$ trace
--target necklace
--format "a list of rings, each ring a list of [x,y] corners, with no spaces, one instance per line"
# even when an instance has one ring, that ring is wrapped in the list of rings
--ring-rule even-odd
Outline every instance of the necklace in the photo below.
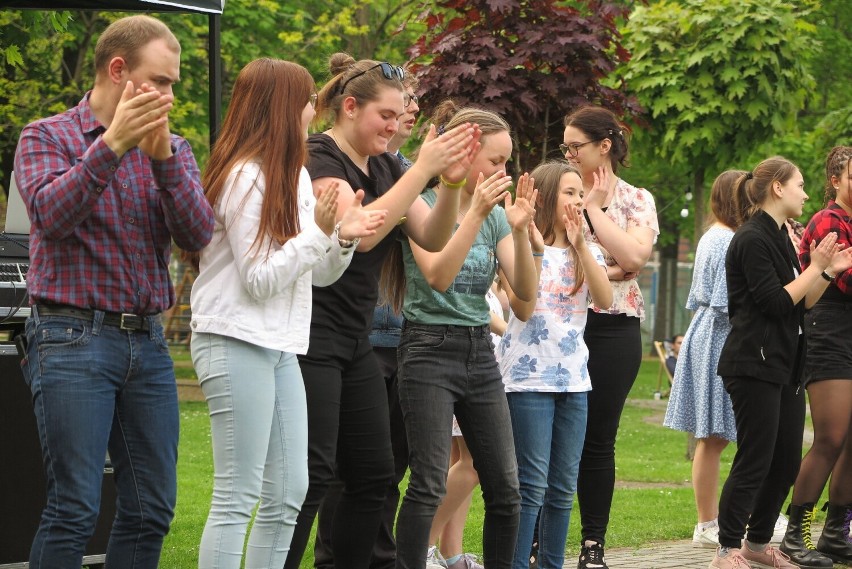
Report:
[[[365,158],[363,165],[357,164],[350,154],[344,149],[336,137],[334,131],[333,126],[328,132],[331,137],[340,150],[349,157],[351,161],[357,165],[363,172],[367,173],[369,159],[369,155]],[[353,154],[355,149],[352,149]]]

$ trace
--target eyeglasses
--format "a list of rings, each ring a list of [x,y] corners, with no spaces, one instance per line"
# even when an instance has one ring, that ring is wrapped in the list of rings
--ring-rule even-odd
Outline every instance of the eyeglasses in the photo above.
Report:
[[[576,157],[578,156],[579,150],[582,147],[586,145],[594,142],[598,142],[603,139],[595,139],[597,140],[592,140],[581,143],[572,143],[567,145],[563,144],[559,144],[559,148],[563,155],[567,156]]]
[[[405,76],[405,72],[403,68],[399,66],[394,66],[386,62],[381,62],[363,71],[357,73],[343,82],[339,89],[339,93],[344,94],[346,86],[349,82],[374,69],[380,68],[385,79],[402,81]]]
[[[413,95],[406,92],[404,92],[404,108],[408,108],[412,101],[413,102],[419,105],[419,98],[417,95]]]
[[[315,108],[317,103],[318,95],[317,93],[312,93],[310,96],[309,101],[312,107]]]

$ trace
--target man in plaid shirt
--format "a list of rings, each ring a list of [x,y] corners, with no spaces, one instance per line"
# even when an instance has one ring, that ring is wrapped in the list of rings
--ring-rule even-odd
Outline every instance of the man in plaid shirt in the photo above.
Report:
[[[176,466],[179,420],[174,372],[159,315],[176,301],[168,269],[172,238],[181,248],[197,252],[212,239],[213,211],[202,193],[198,168],[187,141],[170,133],[168,115],[173,103],[172,85],[179,80],[180,46],[171,31],[157,19],[140,15],[117,20],[102,33],[95,48],[95,84],[78,105],[67,112],[29,124],[22,132],[15,158],[15,174],[31,220],[30,263],[27,281],[32,313],[26,324],[27,355],[21,366],[31,388],[47,480],[47,504],[31,549],[30,568],[78,568],[98,517],[104,458],[109,450],[119,499],[106,556],[106,567],[156,569],[176,501]]]

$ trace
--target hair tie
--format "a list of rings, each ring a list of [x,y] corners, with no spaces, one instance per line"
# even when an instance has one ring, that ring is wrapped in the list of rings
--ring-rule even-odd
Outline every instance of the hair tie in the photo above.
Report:
[[[437,134],[439,135],[443,135],[445,132],[445,126],[446,125],[442,124],[438,126],[437,130]]]
[[[753,173],[750,171],[746,173],[745,178],[747,180],[749,180],[753,178]]]

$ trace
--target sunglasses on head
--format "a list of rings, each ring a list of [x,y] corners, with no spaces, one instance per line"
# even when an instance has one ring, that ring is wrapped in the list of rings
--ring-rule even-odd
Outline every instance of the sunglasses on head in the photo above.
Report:
[[[343,82],[339,89],[339,93],[344,94],[346,86],[349,82],[374,69],[380,68],[385,79],[402,81],[405,76],[405,72],[402,67],[392,65],[386,62],[381,62],[363,71],[357,73]]]

